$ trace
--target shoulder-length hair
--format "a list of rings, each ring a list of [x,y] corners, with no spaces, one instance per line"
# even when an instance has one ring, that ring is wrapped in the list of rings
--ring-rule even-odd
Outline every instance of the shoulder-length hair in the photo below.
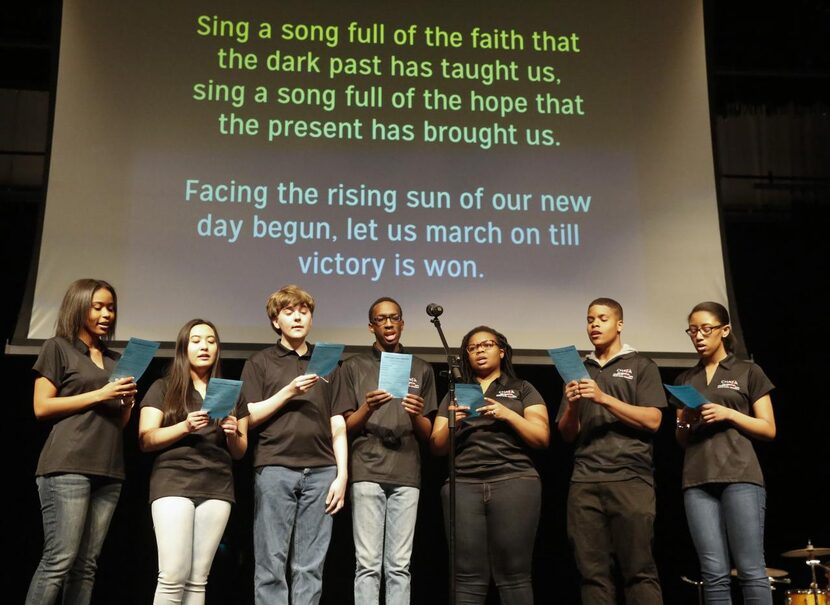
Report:
[[[197,318],[189,321],[180,329],[176,340],[174,357],[166,373],[166,389],[163,401],[163,415],[162,426],[169,426],[180,422],[186,418],[188,413],[188,404],[193,393],[194,389],[191,377],[191,368],[188,353],[188,348],[190,340],[190,333],[193,327],[200,325],[207,325],[212,329],[216,337],[217,349],[216,360],[210,371],[210,378],[221,376],[219,357],[221,349],[219,334],[214,324],[207,320]]]
[[[461,345],[461,367],[462,379],[466,382],[470,383],[475,382],[476,374],[470,363],[466,348],[472,336],[479,332],[486,332],[494,336],[498,347],[504,351],[504,355],[500,362],[500,370],[501,374],[513,378],[517,377],[512,364],[512,356],[513,350],[506,337],[496,330],[487,326],[479,326],[472,329],[463,337]]]
[[[99,279],[83,278],[73,282],[66,291],[59,310],[55,334],[71,342],[76,340],[89,316],[94,294],[100,289],[106,289],[111,293],[113,300],[114,317],[110,323],[109,331],[102,340],[109,340],[115,332],[117,317],[117,295],[113,286],[107,282]]]

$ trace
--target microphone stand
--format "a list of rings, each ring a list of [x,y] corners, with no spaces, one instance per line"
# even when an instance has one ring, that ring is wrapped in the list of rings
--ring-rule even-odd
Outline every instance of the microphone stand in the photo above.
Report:
[[[456,416],[454,408],[448,407],[449,452],[448,457],[449,479],[449,533],[448,538],[449,560],[449,605],[456,605],[456,547],[455,543],[456,527],[456,479],[455,456],[456,426]],[[460,382],[461,378],[459,365],[460,361],[458,357],[451,354],[450,350],[437,315],[433,315],[431,321],[437,330],[447,356],[448,369],[449,405],[456,406],[455,387],[456,382]]]
[[[680,579],[689,584],[696,586],[697,590],[698,598],[698,605],[704,605],[703,590],[704,582],[692,580],[684,575],[682,575]]]

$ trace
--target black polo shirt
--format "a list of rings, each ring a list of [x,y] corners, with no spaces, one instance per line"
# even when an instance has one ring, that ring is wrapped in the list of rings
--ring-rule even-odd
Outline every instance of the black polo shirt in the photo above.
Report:
[[[762,471],[750,439],[729,423],[722,422],[709,425],[699,425],[691,431],[684,458],[683,489],[709,483],[727,483],[744,482],[764,486]],[[725,406],[752,417],[752,405],[759,399],[770,392],[775,387],[760,367],[751,362],[739,360],[730,354],[719,363],[710,383],[706,385],[706,371],[702,362],[679,375],[675,384],[690,384],[703,394],[707,401]]]
[[[575,443],[574,466],[571,481],[576,482],[597,482],[620,481],[638,478],[653,486],[653,456],[652,433],[625,424],[604,407],[589,400],[582,399],[578,404],[580,430]],[[647,407],[663,408],[668,405],[657,366],[653,361],[627,346],[602,367],[591,354],[586,358],[585,365],[590,376],[602,391],[628,404]],[[563,397],[557,416],[558,422],[567,408],[567,400]]]
[[[456,430],[456,469],[458,481],[496,480],[527,476],[539,477],[530,454],[531,449],[515,432],[507,422],[490,417],[475,416],[468,417],[458,424]],[[494,399],[506,407],[524,416],[524,408],[534,405],[545,405],[543,398],[531,384],[523,380],[502,375],[491,383],[484,396]],[[448,394],[439,405],[438,416],[448,417]]]
[[[217,422],[211,422],[207,427],[189,434],[157,453],[150,478],[150,502],[162,497],[175,496],[224,500],[234,503],[234,489],[232,468],[233,460],[227,448],[226,435]],[[141,402],[141,407],[152,407],[162,411],[168,381],[163,378],[155,381]],[[202,410],[204,401],[200,393],[193,388],[187,407],[188,412]],[[241,397],[233,414],[239,419],[248,416],[247,405],[241,402]]]
[[[332,382],[336,377],[337,369],[325,380],[320,379],[310,391],[292,399],[255,429],[254,467],[277,465],[295,468],[328,466],[336,464],[332,446],[331,417],[342,413],[333,409]],[[309,344],[306,354],[302,356],[278,343],[273,346],[256,353],[246,361],[241,375],[243,400],[248,403],[261,401],[275,394],[298,376],[305,374],[314,345]]]
[[[120,400],[109,400],[58,420],[53,426],[40,455],[36,472],[37,476],[65,473],[74,473],[124,479],[123,437]],[[47,379],[56,387],[58,396],[63,397],[77,395],[96,390],[106,385],[119,357],[118,353],[109,350],[101,342],[104,368],[99,368],[90,358],[88,346],[79,339],[72,343],[61,337],[54,337],[45,341],[33,369],[36,373]]]
[[[402,407],[401,398],[393,398],[370,415],[362,431],[352,442],[349,477],[351,482],[365,481],[415,487],[420,487],[420,447],[413,430],[411,418]],[[335,386],[334,397],[338,409],[344,412],[357,410],[365,400],[365,394],[378,388],[381,353],[375,346],[371,351],[350,357],[341,366]],[[437,406],[434,375],[431,365],[413,356],[408,391],[424,398],[423,416],[428,416],[435,413]],[[402,347],[399,352],[406,353]]]

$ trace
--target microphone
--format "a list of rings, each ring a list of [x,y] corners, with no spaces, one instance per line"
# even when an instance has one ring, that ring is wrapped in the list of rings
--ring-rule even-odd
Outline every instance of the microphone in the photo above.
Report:
[[[456,383],[461,383],[463,381],[459,365],[460,363],[460,356],[453,356],[453,362],[450,367],[450,371],[452,375],[453,379]]]
[[[443,314],[443,307],[435,303],[429,303],[426,308],[426,313],[431,316],[436,318]]]

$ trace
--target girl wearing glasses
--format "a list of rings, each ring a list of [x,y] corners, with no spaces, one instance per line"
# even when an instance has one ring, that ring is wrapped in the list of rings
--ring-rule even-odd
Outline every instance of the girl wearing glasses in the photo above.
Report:
[[[456,577],[457,603],[462,604],[484,604],[492,575],[503,603],[528,604],[533,602],[531,567],[534,542],[540,514],[541,488],[539,477],[530,455],[530,450],[546,448],[549,442],[549,425],[547,409],[541,396],[531,384],[516,377],[512,364],[512,348],[502,334],[486,326],[480,326],[467,333],[462,340],[461,371],[463,382],[480,384],[485,396],[485,405],[474,415],[468,415],[468,408],[455,406],[457,425],[456,433],[457,513],[456,541],[457,553]],[[450,403],[446,396],[439,408],[430,441],[432,452],[438,455],[446,455],[449,445],[448,414]],[[442,490],[445,519],[448,519],[448,484]]]
[[[707,402],[696,410],[684,408],[677,412],[676,439],[685,450],[683,476],[684,503],[691,535],[698,555],[707,603],[730,603],[730,554],[737,571],[744,602],[771,605],[772,600],[769,580],[766,573],[763,546],[763,529],[766,497],[762,472],[751,440],[772,440],[776,432],[770,392],[774,387],[759,366],[735,358],[728,312],[720,303],[703,302],[693,308],[688,318],[688,333],[700,358],[699,364],[678,376],[677,384],[690,384],[703,394]]]
[[[248,407],[237,404],[236,411],[214,424],[202,407],[209,380],[219,375],[220,342],[215,326],[209,321],[195,318],[184,325],[177,336],[174,359],[166,376],[153,384],[142,401],[139,423],[139,440],[142,451],[160,451],[154,462],[150,480],[151,510],[158,548],[159,574],[153,605],[180,603],[195,605],[204,603],[207,581],[212,562],[226,526],[234,499],[232,460],[241,458],[247,449]]]

